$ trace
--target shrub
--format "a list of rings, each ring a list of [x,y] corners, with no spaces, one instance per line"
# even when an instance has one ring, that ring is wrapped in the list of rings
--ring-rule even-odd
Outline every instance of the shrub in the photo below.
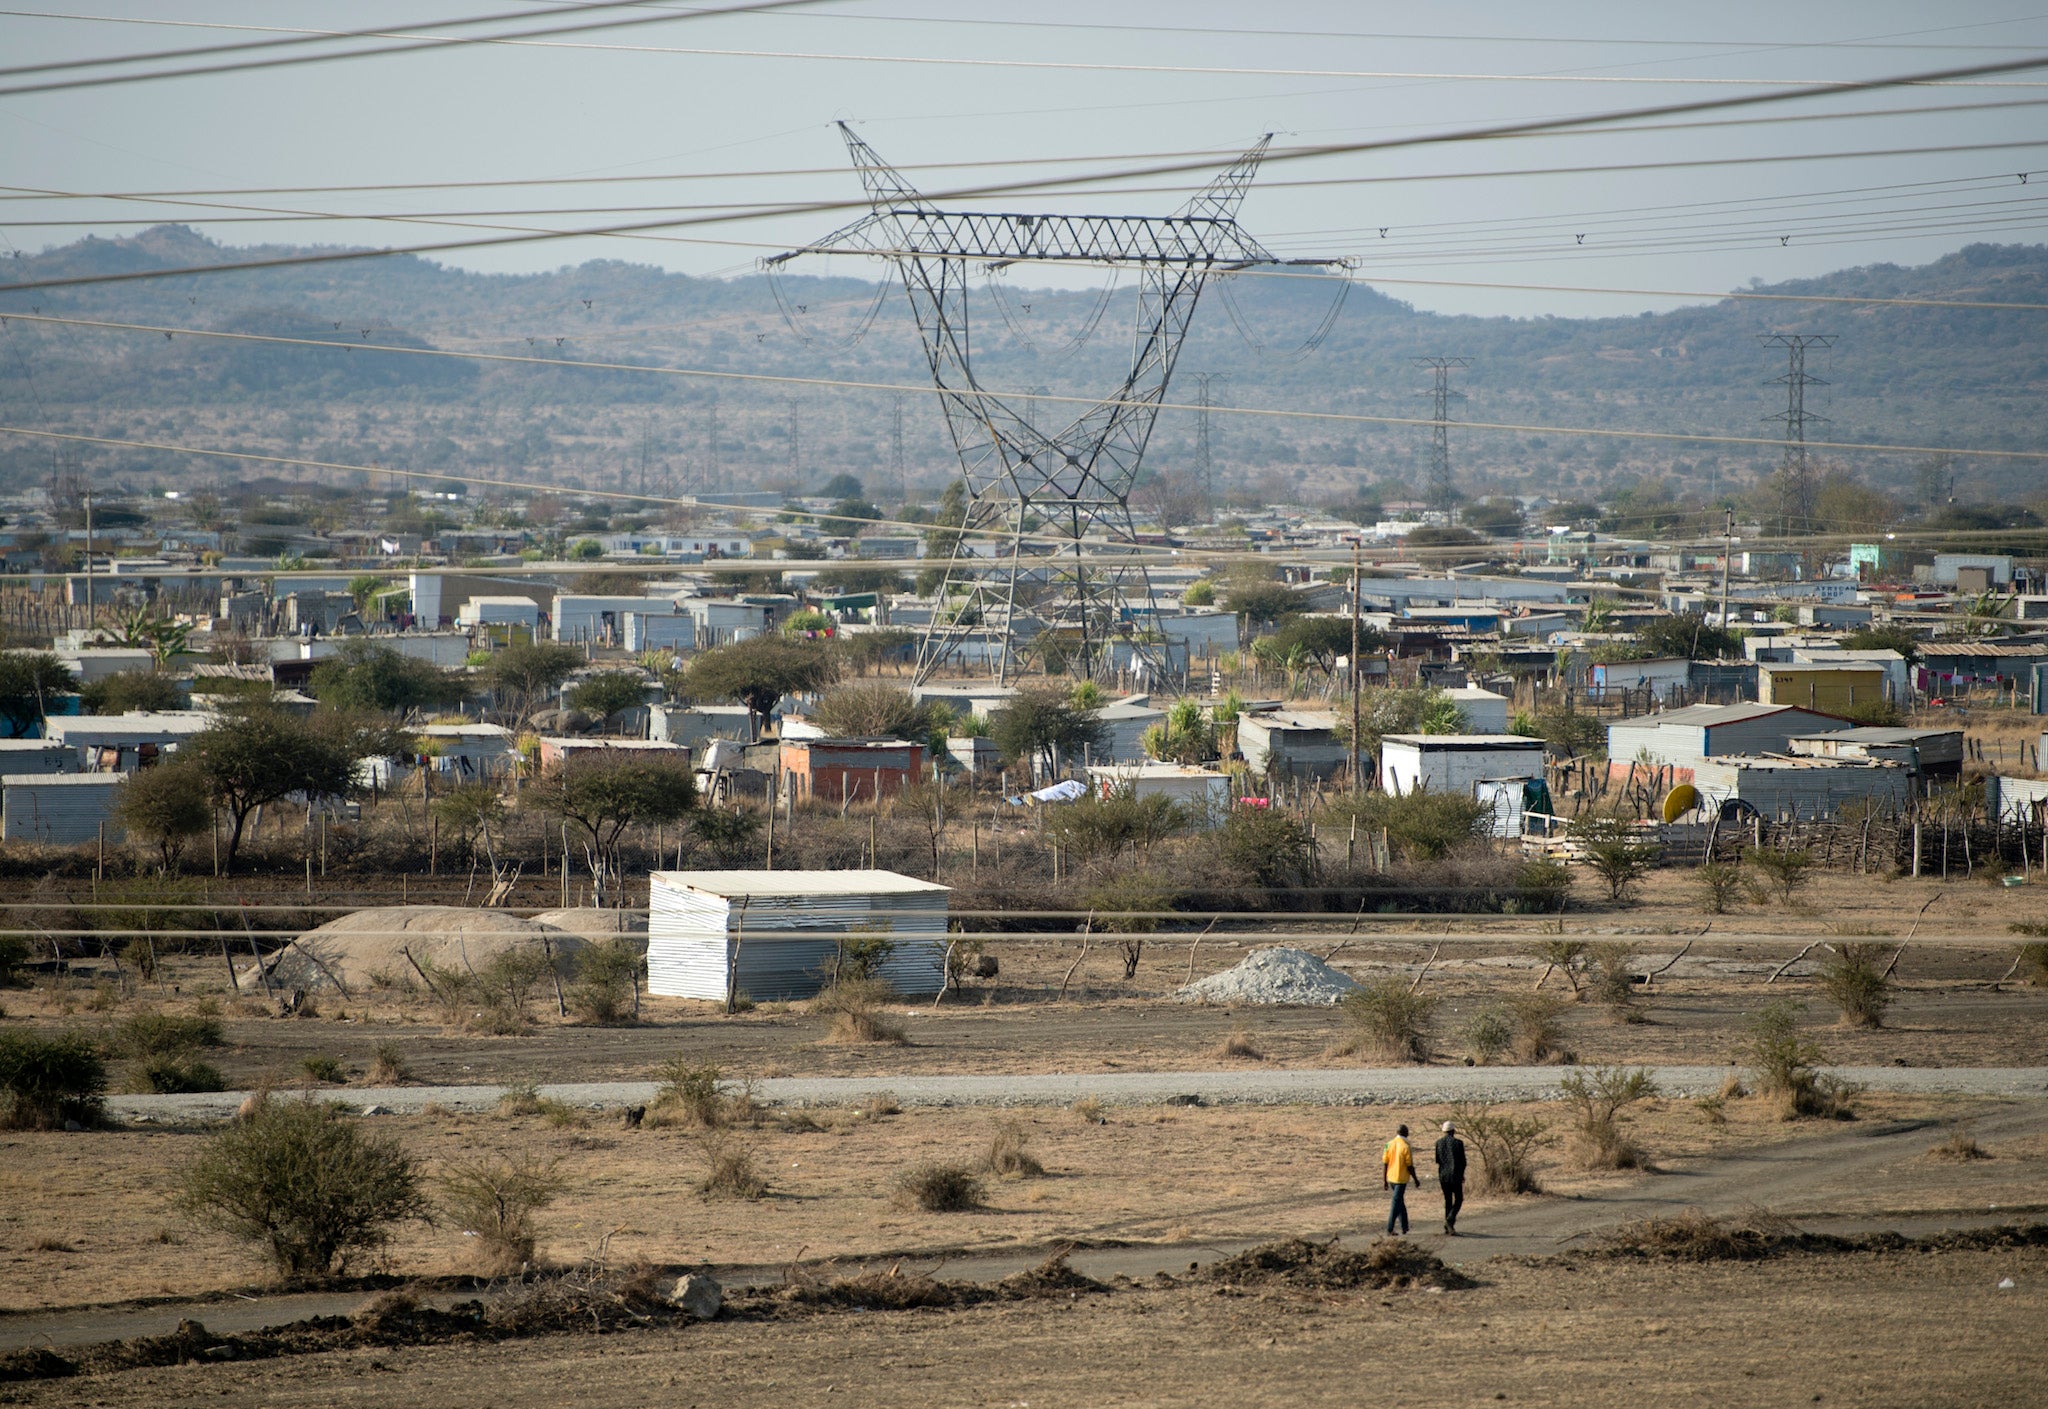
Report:
[[[1589,962],[1590,946],[1585,940],[1554,938],[1544,940],[1532,946],[1531,954],[1549,967],[1560,971],[1568,981],[1575,996],[1579,994],[1582,986],[1582,975]]]
[[[393,1140],[369,1134],[334,1106],[300,1101],[273,1101],[258,1109],[247,1121],[212,1135],[181,1177],[180,1203],[199,1222],[241,1241],[263,1246],[281,1275],[290,1280],[323,1278],[343,1271],[351,1254],[383,1245],[393,1225],[427,1213],[415,1164]]]
[[[1507,1004],[1514,1021],[1514,1051],[1518,1060],[1531,1065],[1565,1057],[1563,1018],[1569,1005],[1563,998],[1540,992],[1515,995]]]
[[[1293,816],[1279,809],[1233,808],[1222,827],[1213,834],[1218,858],[1235,880],[1261,888],[1284,888],[1301,884],[1312,872],[1313,861],[1308,828]]]
[[[1893,1000],[1893,983],[1886,974],[1883,961],[1885,945],[1872,943],[1843,943],[1835,946],[1820,966],[1819,981],[1821,988],[1838,1006],[1843,1021],[1849,1025],[1873,1029],[1882,1027],[1884,1015]]]
[[[891,936],[892,924],[888,919],[873,923],[852,925],[836,943],[832,980],[834,984],[878,980],[881,968],[894,953],[895,943]]]
[[[1104,1105],[1099,1099],[1091,1096],[1084,1096],[1071,1103],[1069,1111],[1084,1123],[1095,1125],[1107,1124],[1107,1117]]]
[[[1640,1016],[1633,1011],[1636,973],[1633,963],[1639,952],[1637,945],[1623,942],[1606,942],[1592,946],[1591,953],[1594,965],[1594,974],[1590,989],[1592,997],[1624,1021],[1641,1021]]]
[[[1725,914],[1741,892],[1743,884],[1743,873],[1738,865],[1708,861],[1694,872],[1695,885],[1703,907],[1709,914]]]
[[[2048,943],[2023,943],[2015,947],[2016,969],[2030,986],[2048,987]],[[2012,928],[2017,932],[2032,933],[2036,931],[2016,923]]]
[[[907,1042],[907,1028],[885,1016],[883,1005],[894,995],[886,984],[872,978],[839,982],[829,987],[811,1002],[811,1011],[831,1015],[833,1019],[828,1036],[834,1042],[901,1044]]]
[[[576,981],[568,995],[569,1006],[580,1020],[597,1024],[612,1024],[634,1021],[634,1001],[641,959],[622,938],[591,945],[579,952],[576,959]]]
[[[84,1035],[74,1032],[46,1035],[30,1032],[0,1032],[0,1128],[47,1130],[62,1129],[67,1121],[89,1126],[101,1118],[106,1084],[105,1065],[99,1047]]]
[[[1951,1132],[1948,1138],[1929,1149],[1927,1154],[1933,1158],[1958,1162],[1969,1162],[1987,1160],[1991,1157],[1972,1136],[1961,1130]]]
[[[512,1117],[542,1114],[544,1103],[538,1092],[537,1085],[529,1081],[509,1086],[502,1092],[498,1102],[498,1113],[505,1117]]]
[[[984,1191],[981,1181],[965,1167],[935,1163],[923,1163],[902,1172],[893,1183],[894,1198],[899,1205],[929,1212],[957,1212],[978,1209],[984,1205]]]
[[[1518,1117],[1496,1110],[1488,1104],[1464,1103],[1452,1108],[1451,1118],[1478,1158],[1480,1169],[1476,1182],[1481,1191],[1514,1194],[1541,1192],[1533,1171],[1534,1150],[1549,1142],[1546,1123],[1533,1117]]]
[[[1515,1037],[1515,1019],[1512,1010],[1503,1004],[1493,1003],[1480,1008],[1465,1028],[1466,1041],[1474,1061],[1482,1065],[1493,1062],[1511,1050]]]
[[[513,1159],[480,1160],[452,1165],[440,1178],[440,1208],[453,1227],[476,1237],[475,1256],[482,1274],[496,1276],[514,1274],[532,1261],[536,1244],[533,1215],[553,1202],[566,1186],[554,1161],[544,1161],[530,1154]]]
[[[1659,853],[1658,847],[1645,839],[1630,822],[1617,818],[1602,817],[1588,819],[1574,825],[1571,836],[1580,843],[1583,862],[1606,882],[1611,900],[1619,901],[1625,898],[1629,889],[1651,869]]]
[[[1790,905],[1796,892],[1808,882],[1815,859],[1809,850],[1779,850],[1768,848],[1749,848],[1743,852],[1743,860],[1763,874],[1767,880],[1778,888],[1781,901]]]
[[[21,936],[5,935],[0,937],[0,988],[18,986],[25,980],[23,971],[30,960],[32,951],[27,940]]]
[[[1623,1127],[1627,1108],[1658,1095],[1658,1089],[1648,1069],[1614,1066],[1569,1073],[1560,1084],[1561,1093],[1577,1124],[1578,1156],[1587,1168],[1638,1168],[1644,1160],[1640,1150],[1627,1137]]]
[[[1464,794],[1422,790],[1403,794],[1376,792],[1359,794],[1332,804],[1327,814],[1330,824],[1343,825],[1355,822],[1365,832],[1385,831],[1390,848],[1403,859],[1421,862],[1441,859],[1468,841],[1487,834],[1493,815],[1491,806]]]
[[[1805,1005],[1780,998],[1749,1018],[1742,1054],[1746,1064],[1752,1070],[1759,1093],[1775,1099],[1782,1120],[1812,1117],[1852,1118],[1854,1089],[1815,1070],[1824,1059],[1820,1046],[1800,1033],[1799,1020]]]
[[[395,1043],[383,1042],[375,1047],[366,1077],[370,1084],[380,1086],[392,1086],[405,1084],[412,1079],[412,1072],[402,1050]]]
[[[750,1148],[736,1137],[707,1132],[702,1142],[707,1162],[707,1173],[696,1185],[697,1191],[704,1196],[752,1200],[762,1198],[768,1191],[768,1185],[755,1166]]]
[[[348,1079],[347,1071],[340,1061],[331,1056],[323,1054],[313,1054],[302,1059],[300,1065],[303,1072],[313,1080],[325,1083],[336,1084],[346,1083]]]
[[[226,1077],[217,1067],[183,1054],[167,1054],[148,1058],[139,1066],[130,1088],[156,1094],[177,1094],[215,1092],[226,1090]]]
[[[1004,1178],[1020,1179],[1042,1177],[1045,1172],[1043,1165],[1026,1148],[1028,1136],[1022,1123],[1013,1119],[1000,1123],[980,1168],[991,1174]]]
[[[124,1056],[141,1059],[179,1055],[201,1048],[213,1048],[223,1045],[223,1027],[219,1019],[210,1015],[178,1016],[155,1011],[134,1013],[115,1026],[111,1035],[111,1046]]]
[[[657,1072],[659,1084],[654,1106],[686,1123],[712,1129],[724,1123],[726,1116],[725,1102],[720,1090],[722,1071],[716,1064],[691,1062],[690,1058],[679,1056],[662,1065]]]
[[[1438,1000],[1435,996],[1413,991],[1399,978],[1386,978],[1366,984],[1345,996],[1339,1008],[1351,1031],[1338,1047],[1339,1054],[1348,1055],[1368,1050],[1386,1061],[1426,1062],[1431,1056],[1427,1030]]]
[[[1224,1059],[1263,1060],[1265,1055],[1253,1043],[1248,1032],[1241,1028],[1235,1028],[1216,1046],[1215,1055]]]
[[[1564,909],[1572,881],[1570,869],[1563,861],[1536,859],[1524,862],[1515,870],[1515,906],[1523,913],[1561,913]]]

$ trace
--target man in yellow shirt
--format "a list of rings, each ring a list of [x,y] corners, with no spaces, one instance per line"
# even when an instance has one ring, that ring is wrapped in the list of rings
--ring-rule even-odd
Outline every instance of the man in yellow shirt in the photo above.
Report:
[[[1390,1236],[1394,1235],[1398,1224],[1400,1234],[1404,1236],[1409,1232],[1409,1217],[1405,1200],[1406,1188],[1416,1178],[1412,1149],[1408,1141],[1409,1129],[1403,1124],[1398,1127],[1396,1136],[1388,1142],[1383,1152],[1383,1186],[1392,1190],[1392,1196],[1386,1232]]]

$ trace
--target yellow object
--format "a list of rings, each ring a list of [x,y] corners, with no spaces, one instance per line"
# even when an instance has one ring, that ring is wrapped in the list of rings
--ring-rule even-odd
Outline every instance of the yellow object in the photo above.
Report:
[[[1674,787],[1666,796],[1661,806],[1661,817],[1667,823],[1674,822],[1681,816],[1697,807],[1700,802],[1700,796],[1694,785],[1682,783]]]
[[[1397,1136],[1388,1142],[1383,1154],[1386,1181],[1391,1184],[1405,1184],[1413,1181],[1414,1174],[1412,1149],[1405,1138]]]

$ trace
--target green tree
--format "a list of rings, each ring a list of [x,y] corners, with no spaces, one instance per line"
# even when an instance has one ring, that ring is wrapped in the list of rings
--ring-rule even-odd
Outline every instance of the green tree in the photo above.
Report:
[[[1183,699],[1175,702],[1168,710],[1164,721],[1144,731],[1140,744],[1147,754],[1155,759],[1186,764],[1199,764],[1215,758],[1218,753],[1216,725],[1196,699]]]
[[[1863,626],[1840,637],[1840,646],[1852,650],[1895,650],[1908,663],[1916,662],[1920,656],[1921,638],[1909,629],[1900,625]]]
[[[367,612],[372,599],[388,585],[387,580],[373,574],[361,574],[350,579],[346,588],[358,613]]]
[[[455,834],[465,848],[473,848],[478,840],[482,841],[493,875],[497,872],[493,828],[502,828],[505,811],[504,800],[492,783],[479,780],[460,784],[435,799],[433,805],[435,816]]]
[[[819,690],[838,679],[839,660],[825,643],[772,636],[765,636],[704,652],[692,664],[682,682],[688,697],[702,701],[733,700],[746,705],[757,727],[785,695]]]
[[[170,872],[190,839],[209,830],[213,823],[212,798],[207,777],[194,762],[181,759],[137,771],[119,790],[112,809],[130,836],[158,849],[161,870]]]
[[[1575,824],[1572,829],[1573,839],[1580,843],[1583,861],[1607,884],[1612,901],[1624,899],[1629,889],[1652,869],[1660,849],[1626,821],[1616,817],[1592,817]]]
[[[552,642],[536,642],[510,646],[493,654],[482,673],[495,691],[500,707],[522,722],[532,715],[549,693],[585,662],[584,654],[574,647]]]
[[[1352,638],[1351,620],[1347,617],[1292,615],[1283,620],[1273,633],[1254,644],[1254,654],[1263,661],[1278,664],[1293,660],[1311,663],[1325,675],[1333,674],[1338,657],[1350,654]],[[1388,638],[1374,627],[1361,623],[1358,636],[1360,655],[1369,655],[1386,651]]]
[[[119,671],[94,681],[82,683],[79,690],[82,706],[93,714],[108,715],[139,711],[175,710],[185,708],[186,697],[175,679],[152,670]]]
[[[688,764],[675,759],[622,753],[603,753],[570,761],[526,788],[520,803],[579,828],[586,838],[586,852],[601,894],[605,877],[617,874],[617,848],[627,826],[673,823],[688,814],[698,801],[695,777]]]
[[[1227,609],[1244,616],[1254,627],[1269,626],[1288,616],[1305,610],[1305,600],[1286,584],[1275,581],[1235,579],[1226,584],[1224,602]]]
[[[888,568],[843,565],[821,569],[814,579],[815,588],[825,592],[846,595],[865,593],[892,593],[904,591],[908,585],[902,573]]]
[[[427,1214],[416,1165],[394,1140],[365,1133],[359,1122],[342,1114],[338,1106],[293,1100],[267,1102],[249,1119],[211,1136],[181,1178],[180,1204],[199,1221],[238,1240],[263,1246],[282,1275],[293,1280],[325,1278],[343,1270],[351,1254],[381,1246],[393,1224]]]
[[[1037,687],[1021,690],[1017,696],[990,714],[989,735],[1010,763],[1024,765],[1036,758],[1048,776],[1058,771],[1060,757],[1078,759],[1085,749],[1101,748],[1108,732],[1094,710],[1077,704],[1066,693]]]
[[[205,779],[211,798],[229,814],[231,823],[226,859],[230,870],[237,858],[248,817],[258,807],[300,792],[314,798],[345,795],[353,785],[356,763],[366,755],[325,727],[315,724],[267,702],[238,702],[222,711],[221,722],[195,736],[181,751],[180,764],[189,759]]]
[[[1465,506],[1458,512],[1463,525],[1476,532],[1494,538],[1514,537],[1522,532],[1524,520],[1520,506],[1514,500],[1502,498],[1488,498]]]
[[[1734,631],[1708,624],[1704,612],[1694,611],[1651,620],[1637,630],[1637,645],[1648,657],[1705,660],[1740,658],[1743,653],[1740,636]]]
[[[567,693],[567,701],[572,707],[597,717],[601,726],[608,725],[613,716],[645,704],[648,681],[640,672],[633,670],[613,670],[598,673],[583,680]]]
[[[396,715],[459,704],[471,691],[465,676],[406,655],[391,645],[353,639],[343,644],[338,652],[313,670],[309,691],[324,704],[336,709],[381,712]]]
[[[0,720],[4,720],[10,738],[26,737],[46,717],[51,697],[74,690],[76,682],[71,672],[50,652],[5,651],[0,653]]]
[[[1190,608],[1213,606],[1216,600],[1216,589],[1214,583],[1204,578],[1193,583],[1185,591],[1183,597],[1183,605]]]

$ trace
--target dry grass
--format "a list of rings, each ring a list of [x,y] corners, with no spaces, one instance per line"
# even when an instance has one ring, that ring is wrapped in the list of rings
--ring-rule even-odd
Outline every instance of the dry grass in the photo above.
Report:
[[[527,1082],[509,1087],[502,1093],[497,1104],[497,1111],[500,1116],[510,1118],[541,1115],[545,1108],[535,1083]]]
[[[1349,1029],[1330,1050],[1333,1056],[1369,1055],[1386,1062],[1425,1063],[1431,1056],[1430,1023],[1438,1001],[1434,995],[1413,991],[1406,982],[1394,977],[1368,983],[1347,994],[1338,1007]]]
[[[1094,1125],[1102,1125],[1107,1124],[1106,1108],[1100,1100],[1091,1096],[1085,1096],[1078,1099],[1069,1106],[1068,1110],[1085,1124]]]
[[[1790,1223],[1756,1211],[1741,1220],[1712,1218],[1695,1209],[1665,1218],[1655,1218],[1625,1225],[1616,1231],[1604,1244],[1608,1250],[1639,1256],[1693,1262],[1756,1260],[1770,1255],[1774,1243],[1796,1232]]]
[[[902,1108],[891,1092],[883,1091],[872,1094],[855,1109],[862,1118],[869,1120],[878,1120],[901,1114]]]
[[[404,1085],[412,1081],[412,1071],[402,1050],[395,1043],[383,1042],[376,1045],[364,1078],[366,1084],[383,1087]]]
[[[758,1200],[768,1193],[770,1187],[754,1162],[752,1148],[735,1136],[708,1131],[701,1142],[707,1166],[706,1173],[695,1185],[698,1192],[708,1198]]]
[[[1263,1061],[1266,1055],[1253,1044],[1247,1031],[1242,1028],[1234,1028],[1213,1050],[1213,1055],[1221,1059]]]
[[[985,1206],[982,1182],[968,1169],[961,1166],[924,1162],[905,1171],[894,1181],[894,1195],[899,1206],[914,1208],[927,1212],[960,1212],[977,1210]]]
[[[999,1126],[981,1163],[981,1168],[988,1173],[1007,1179],[1041,1178],[1045,1173],[1044,1165],[1026,1149],[1029,1137],[1021,1121],[1010,1119]]]
[[[894,995],[887,985],[875,980],[846,980],[829,988],[810,1003],[812,1012],[832,1016],[826,1040],[833,1043],[906,1045],[908,1041],[908,1030],[886,1014],[885,1006]]]
[[[1932,1158],[1960,1163],[1987,1160],[1992,1157],[1973,1137],[1963,1130],[1955,1130],[1943,1141],[1931,1147],[1927,1153]]]
[[[657,1071],[659,1083],[655,1100],[644,1116],[644,1121],[657,1128],[667,1125],[713,1129],[725,1123],[728,1115],[726,1100],[721,1090],[722,1070],[714,1063],[701,1062],[678,1056],[663,1064]]]

